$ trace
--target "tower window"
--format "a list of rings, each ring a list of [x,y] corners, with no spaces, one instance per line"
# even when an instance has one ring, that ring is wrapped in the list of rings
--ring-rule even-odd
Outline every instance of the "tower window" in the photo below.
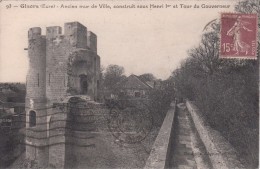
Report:
[[[80,75],[80,82],[81,94],[87,94],[88,90],[88,83],[87,76],[85,75]]]
[[[66,74],[64,77],[64,87],[66,87]]]
[[[32,127],[36,126],[36,112],[34,111],[30,111],[29,114],[29,127]]]
[[[97,89],[101,88],[100,87],[100,83],[98,79],[97,81]]]
[[[39,72],[37,75],[37,84],[39,88],[39,79],[40,81],[39,76]]]
[[[50,87],[51,77],[51,73],[49,73],[49,85]]]

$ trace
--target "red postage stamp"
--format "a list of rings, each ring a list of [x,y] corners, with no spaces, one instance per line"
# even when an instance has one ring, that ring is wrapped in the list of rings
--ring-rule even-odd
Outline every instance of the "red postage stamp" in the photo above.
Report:
[[[222,13],[221,16],[221,28],[220,49],[220,58],[235,58],[256,59],[257,57],[257,14],[251,14],[231,13]]]

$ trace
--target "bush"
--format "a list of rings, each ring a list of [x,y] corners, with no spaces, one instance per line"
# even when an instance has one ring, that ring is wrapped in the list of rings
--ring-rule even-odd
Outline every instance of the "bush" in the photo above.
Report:
[[[168,110],[169,110],[171,102],[175,100],[175,97],[173,84],[171,80],[170,79],[165,81],[164,81],[161,86],[161,88],[153,89],[149,94],[149,108],[153,118],[155,127],[156,126],[161,126],[162,123]]]

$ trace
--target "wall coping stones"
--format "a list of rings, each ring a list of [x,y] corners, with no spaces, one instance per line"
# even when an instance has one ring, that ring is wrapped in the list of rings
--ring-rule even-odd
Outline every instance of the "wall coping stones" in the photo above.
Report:
[[[187,100],[186,103],[187,108],[189,112],[190,113],[196,129],[197,130],[202,141],[206,149],[214,169],[228,169],[232,168],[236,169],[245,168],[240,162],[238,159],[237,153],[236,151],[228,141],[217,131],[211,128],[203,117],[200,113],[196,106],[194,104]]]
[[[174,131],[173,126],[175,114],[175,109],[176,103],[172,102],[171,107],[168,111],[165,118],[163,123],[161,127],[157,137],[153,145],[150,155],[147,160],[144,169],[161,169],[168,168],[169,158],[170,149],[172,137],[173,129]]]

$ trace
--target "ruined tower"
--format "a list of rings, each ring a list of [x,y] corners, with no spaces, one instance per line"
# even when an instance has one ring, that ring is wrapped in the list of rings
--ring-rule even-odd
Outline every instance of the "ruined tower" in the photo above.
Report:
[[[55,111],[54,106],[55,103],[60,103],[70,96],[81,95],[88,96],[93,101],[98,99],[98,92],[100,76],[100,58],[97,54],[97,36],[93,33],[88,31],[86,27],[78,22],[72,22],[70,23],[65,23],[64,30],[64,34],[62,34],[62,28],[58,26],[47,27],[46,31],[46,35],[42,35],[41,28],[37,27],[29,29],[28,34],[28,44],[29,70],[27,75],[26,96],[26,157],[31,160],[36,160],[43,165],[47,165],[49,163],[51,147],[50,145],[56,145],[57,141],[65,143],[59,147],[64,151],[66,150],[61,147],[65,146],[66,140],[64,135],[64,131],[59,130],[60,137],[56,139],[50,138],[50,121],[54,118],[61,118],[66,119],[66,111],[65,115],[53,117]],[[64,125],[60,123],[57,125],[66,127],[66,121]]]

